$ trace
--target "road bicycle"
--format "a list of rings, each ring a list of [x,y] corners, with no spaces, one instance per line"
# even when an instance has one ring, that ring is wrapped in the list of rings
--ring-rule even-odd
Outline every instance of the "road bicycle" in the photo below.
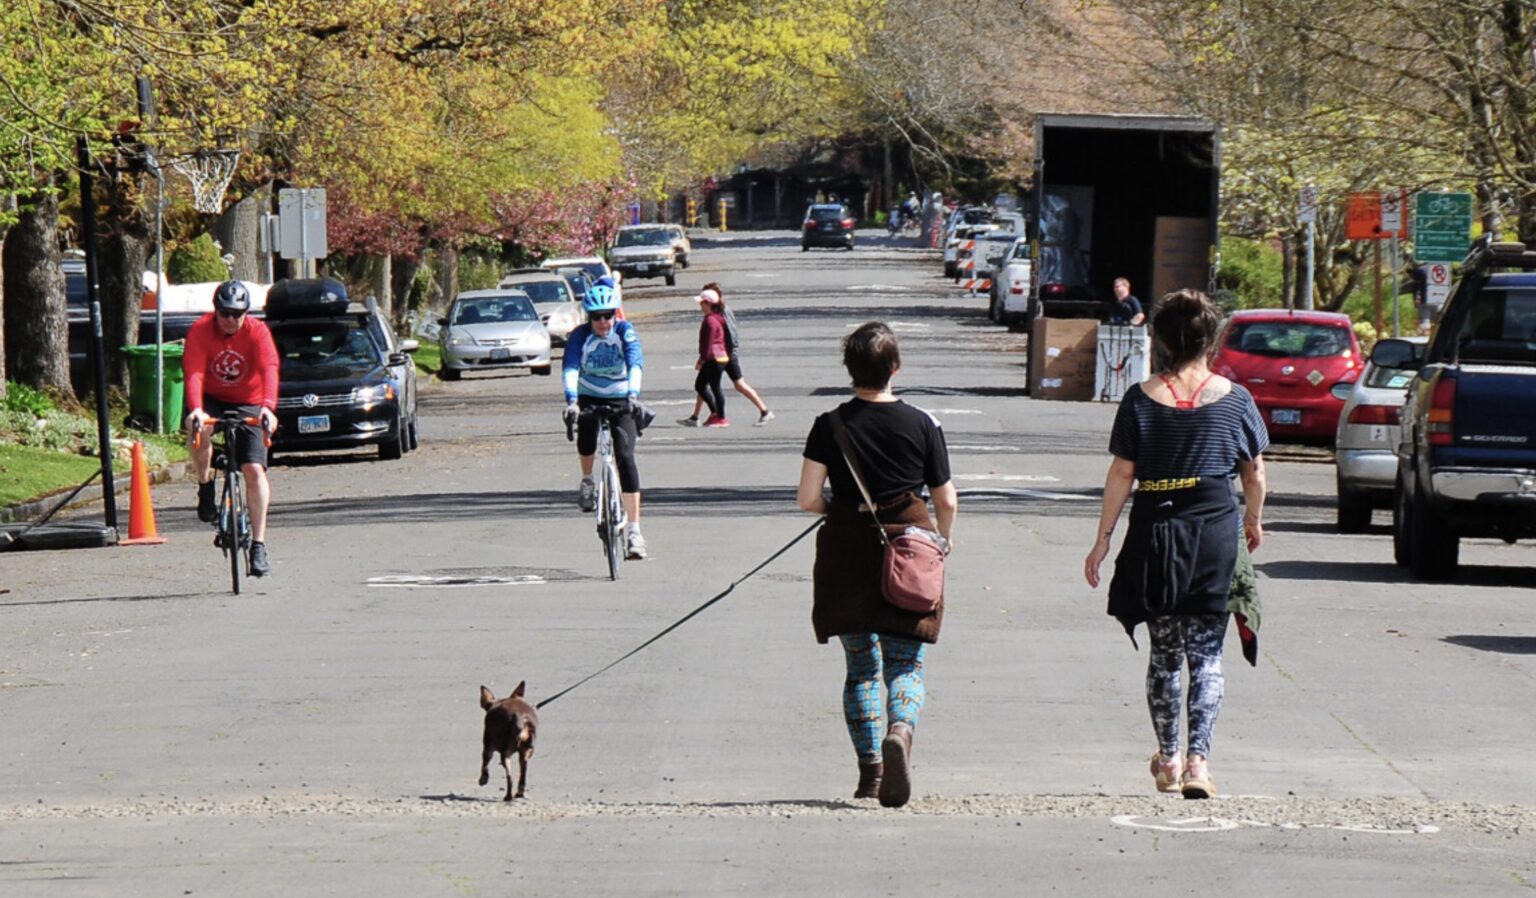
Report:
[[[214,543],[229,560],[232,591],[236,595],[240,594],[242,560],[247,564],[245,574],[249,577],[248,554],[253,540],[249,510],[247,506],[244,478],[235,449],[237,445],[236,429],[242,425],[262,425],[259,417],[243,417],[237,412],[229,412],[210,423],[214,433],[206,437],[200,429],[194,441],[217,436],[213,466],[222,473],[222,483],[219,489]],[[270,435],[263,435],[270,446]]]
[[[594,406],[580,411],[579,418],[596,417],[599,424],[597,443],[594,461],[595,511],[596,527],[608,566],[611,580],[617,580],[619,565],[625,553],[624,535],[625,515],[622,504],[620,482],[613,449],[613,420],[624,413],[623,409],[610,406]],[[575,440],[575,422],[567,421],[567,440]]]

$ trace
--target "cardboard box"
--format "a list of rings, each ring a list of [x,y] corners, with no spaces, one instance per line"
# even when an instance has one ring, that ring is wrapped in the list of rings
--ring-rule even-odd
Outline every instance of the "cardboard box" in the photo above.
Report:
[[[1097,365],[1097,334],[1099,322],[1092,319],[1060,319],[1038,318],[1034,321],[1030,339],[1029,392],[1032,398],[1074,401],[1087,401],[1093,399]]]
[[[1151,295],[1143,297],[1144,304],[1155,304],[1162,296],[1180,289],[1191,288],[1203,291],[1208,289],[1211,247],[1209,218],[1157,217],[1155,223]]]

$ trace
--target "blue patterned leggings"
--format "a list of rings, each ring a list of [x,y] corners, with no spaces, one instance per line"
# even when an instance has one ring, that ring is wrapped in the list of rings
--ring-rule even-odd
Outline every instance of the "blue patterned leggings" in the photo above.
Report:
[[[1148,705],[1160,750],[1165,757],[1179,755],[1180,738],[1181,673],[1187,662],[1190,678],[1187,700],[1189,753],[1208,758],[1213,727],[1219,712],[1224,690],[1221,662],[1223,644],[1229,614],[1221,614],[1164,617],[1149,620],[1149,660],[1146,684]]]
[[[918,640],[872,634],[840,635],[847,664],[847,675],[844,688],[844,714],[849,733],[860,761],[875,762],[882,760],[881,741],[884,735],[887,713],[890,722],[903,722],[915,728],[925,697],[923,681],[923,657],[926,645]],[[880,685],[883,677],[887,692],[886,714],[882,714]]]

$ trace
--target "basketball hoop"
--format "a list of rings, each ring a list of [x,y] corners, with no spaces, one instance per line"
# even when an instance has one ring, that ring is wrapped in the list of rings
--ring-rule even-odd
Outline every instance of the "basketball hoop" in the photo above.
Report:
[[[192,154],[176,157],[170,160],[171,166],[191,183],[194,193],[194,206],[199,212],[214,214],[222,211],[224,193],[236,169],[241,153],[239,149],[218,149],[214,150],[200,150]]]

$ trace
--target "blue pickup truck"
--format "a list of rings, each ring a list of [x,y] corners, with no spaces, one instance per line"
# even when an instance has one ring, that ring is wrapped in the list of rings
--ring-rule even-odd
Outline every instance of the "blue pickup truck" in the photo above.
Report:
[[[1483,238],[1469,252],[1421,358],[1415,349],[1404,349],[1404,367],[1417,367],[1403,407],[1393,514],[1395,560],[1423,580],[1446,580],[1456,575],[1461,537],[1499,538],[1509,542],[1536,537],[1536,250],[1517,243],[1496,243]]]

